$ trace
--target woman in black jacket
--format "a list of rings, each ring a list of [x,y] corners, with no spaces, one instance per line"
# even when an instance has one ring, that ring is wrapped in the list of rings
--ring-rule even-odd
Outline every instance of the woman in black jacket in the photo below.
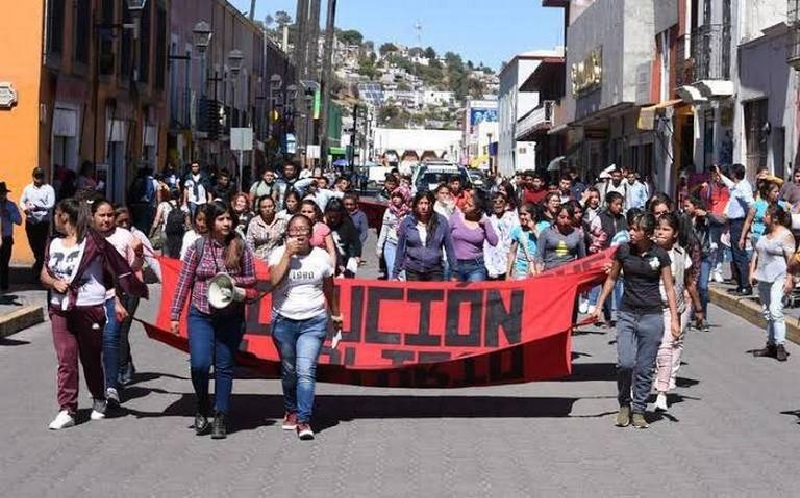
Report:
[[[338,199],[333,199],[328,202],[325,211],[325,222],[330,229],[335,243],[337,257],[336,266],[336,276],[343,276],[347,278],[355,278],[355,274],[360,261],[362,248],[358,232],[346,211],[342,201]]]

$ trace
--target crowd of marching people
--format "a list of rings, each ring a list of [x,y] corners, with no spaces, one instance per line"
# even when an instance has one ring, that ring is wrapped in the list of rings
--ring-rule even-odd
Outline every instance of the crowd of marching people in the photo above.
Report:
[[[235,353],[244,335],[244,302],[238,301],[218,310],[209,299],[209,288],[224,274],[251,299],[255,296],[255,261],[269,265],[273,294],[272,336],[280,356],[285,413],[282,428],[296,431],[300,439],[314,439],[311,425],[317,361],[329,328],[341,329],[342,319],[333,279],[357,277],[364,260],[370,222],[346,176],[330,177],[286,161],[278,170],[268,169],[249,188],[237,189],[226,170],[209,176],[196,161],[182,178],[169,167],[157,177],[144,168],[130,186],[128,206],[112,206],[89,181],[56,203],[56,191],[44,182],[43,170],[36,168],[18,206],[9,200],[6,185],[0,181],[0,289],[8,288],[8,264],[13,230],[25,213],[26,231],[35,256],[34,270],[49,292],[49,309],[58,364],[57,395],[60,410],[49,428],[60,429],[76,424],[79,360],[93,401],[91,420],[102,419],[124,401],[124,388],[136,373],[127,335],[140,299],[147,297],[144,271],[160,276],[155,254],[182,260],[178,285],[171,298],[172,333],[179,333],[186,303],[192,380],[197,399],[195,432],[219,439],[226,437]],[[709,281],[723,282],[723,265],[729,261],[735,295],[747,296],[757,292],[767,324],[767,344],[753,355],[786,361],[784,296],[795,291],[793,272],[799,266],[791,218],[800,206],[800,169],[786,184],[760,170],[753,189],[742,165],[711,168],[704,180],[690,188],[684,181],[673,199],[634,174],[612,165],[592,185],[581,182],[573,169],[552,180],[532,171],[507,179],[496,179],[487,190],[473,190],[457,175],[431,190],[412,193],[411,179],[395,172],[387,176],[375,201],[384,205],[375,254],[388,281],[463,282],[522,280],[611,247],[617,247],[605,283],[580,295],[579,310],[606,328],[616,328],[618,354],[619,426],[647,427],[644,415],[648,396],[655,389],[657,410],[668,410],[668,395],[674,388],[687,330],[708,332]],[[210,372],[213,365],[215,388],[213,408],[209,394]],[[57,236],[48,238],[51,223]]]

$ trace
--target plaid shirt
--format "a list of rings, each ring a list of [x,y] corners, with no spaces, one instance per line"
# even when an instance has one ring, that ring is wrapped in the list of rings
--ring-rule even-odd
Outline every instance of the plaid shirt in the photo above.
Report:
[[[187,295],[191,289],[191,305],[203,314],[211,314],[207,296],[210,280],[221,271],[226,271],[231,276],[238,287],[251,288],[255,287],[255,271],[252,252],[246,246],[240,271],[234,272],[226,269],[224,259],[224,246],[217,241],[204,237],[203,244],[202,258],[198,257],[195,243],[189,246],[184,257],[176,291],[172,303],[170,316],[172,321],[177,321],[183,309]]]

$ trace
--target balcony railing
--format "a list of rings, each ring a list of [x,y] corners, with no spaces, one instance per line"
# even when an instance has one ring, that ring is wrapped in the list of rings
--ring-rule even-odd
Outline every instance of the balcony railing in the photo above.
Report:
[[[796,69],[800,70],[800,0],[787,0],[787,23],[789,26],[789,31],[787,37],[787,62]]]
[[[704,25],[692,34],[692,54],[695,61],[695,80],[730,80],[731,52],[731,34],[730,25]]]
[[[549,129],[553,123],[555,101],[544,101],[538,106],[532,110],[518,122],[516,135],[515,139],[518,139],[535,131]]]

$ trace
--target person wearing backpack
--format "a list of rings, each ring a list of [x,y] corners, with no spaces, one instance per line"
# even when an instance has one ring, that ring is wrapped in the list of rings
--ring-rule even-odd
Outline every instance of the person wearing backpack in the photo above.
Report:
[[[253,183],[249,190],[249,200],[251,208],[251,211],[256,212],[257,210],[256,201],[264,196],[269,196],[276,200],[278,190],[274,189],[275,183],[275,174],[273,170],[267,168],[262,173],[261,179]]]
[[[156,195],[158,188],[158,184],[154,178],[152,168],[144,166],[140,168],[129,189],[127,203],[131,211],[133,224],[136,228],[145,233],[149,233],[151,228],[151,223],[154,218],[156,207]]]
[[[186,231],[186,212],[179,206],[177,198],[178,194],[176,191],[173,195],[173,199],[168,202],[165,208],[166,213],[163,231],[164,235],[164,244],[161,252],[166,256],[175,259],[179,259],[184,235]]]

